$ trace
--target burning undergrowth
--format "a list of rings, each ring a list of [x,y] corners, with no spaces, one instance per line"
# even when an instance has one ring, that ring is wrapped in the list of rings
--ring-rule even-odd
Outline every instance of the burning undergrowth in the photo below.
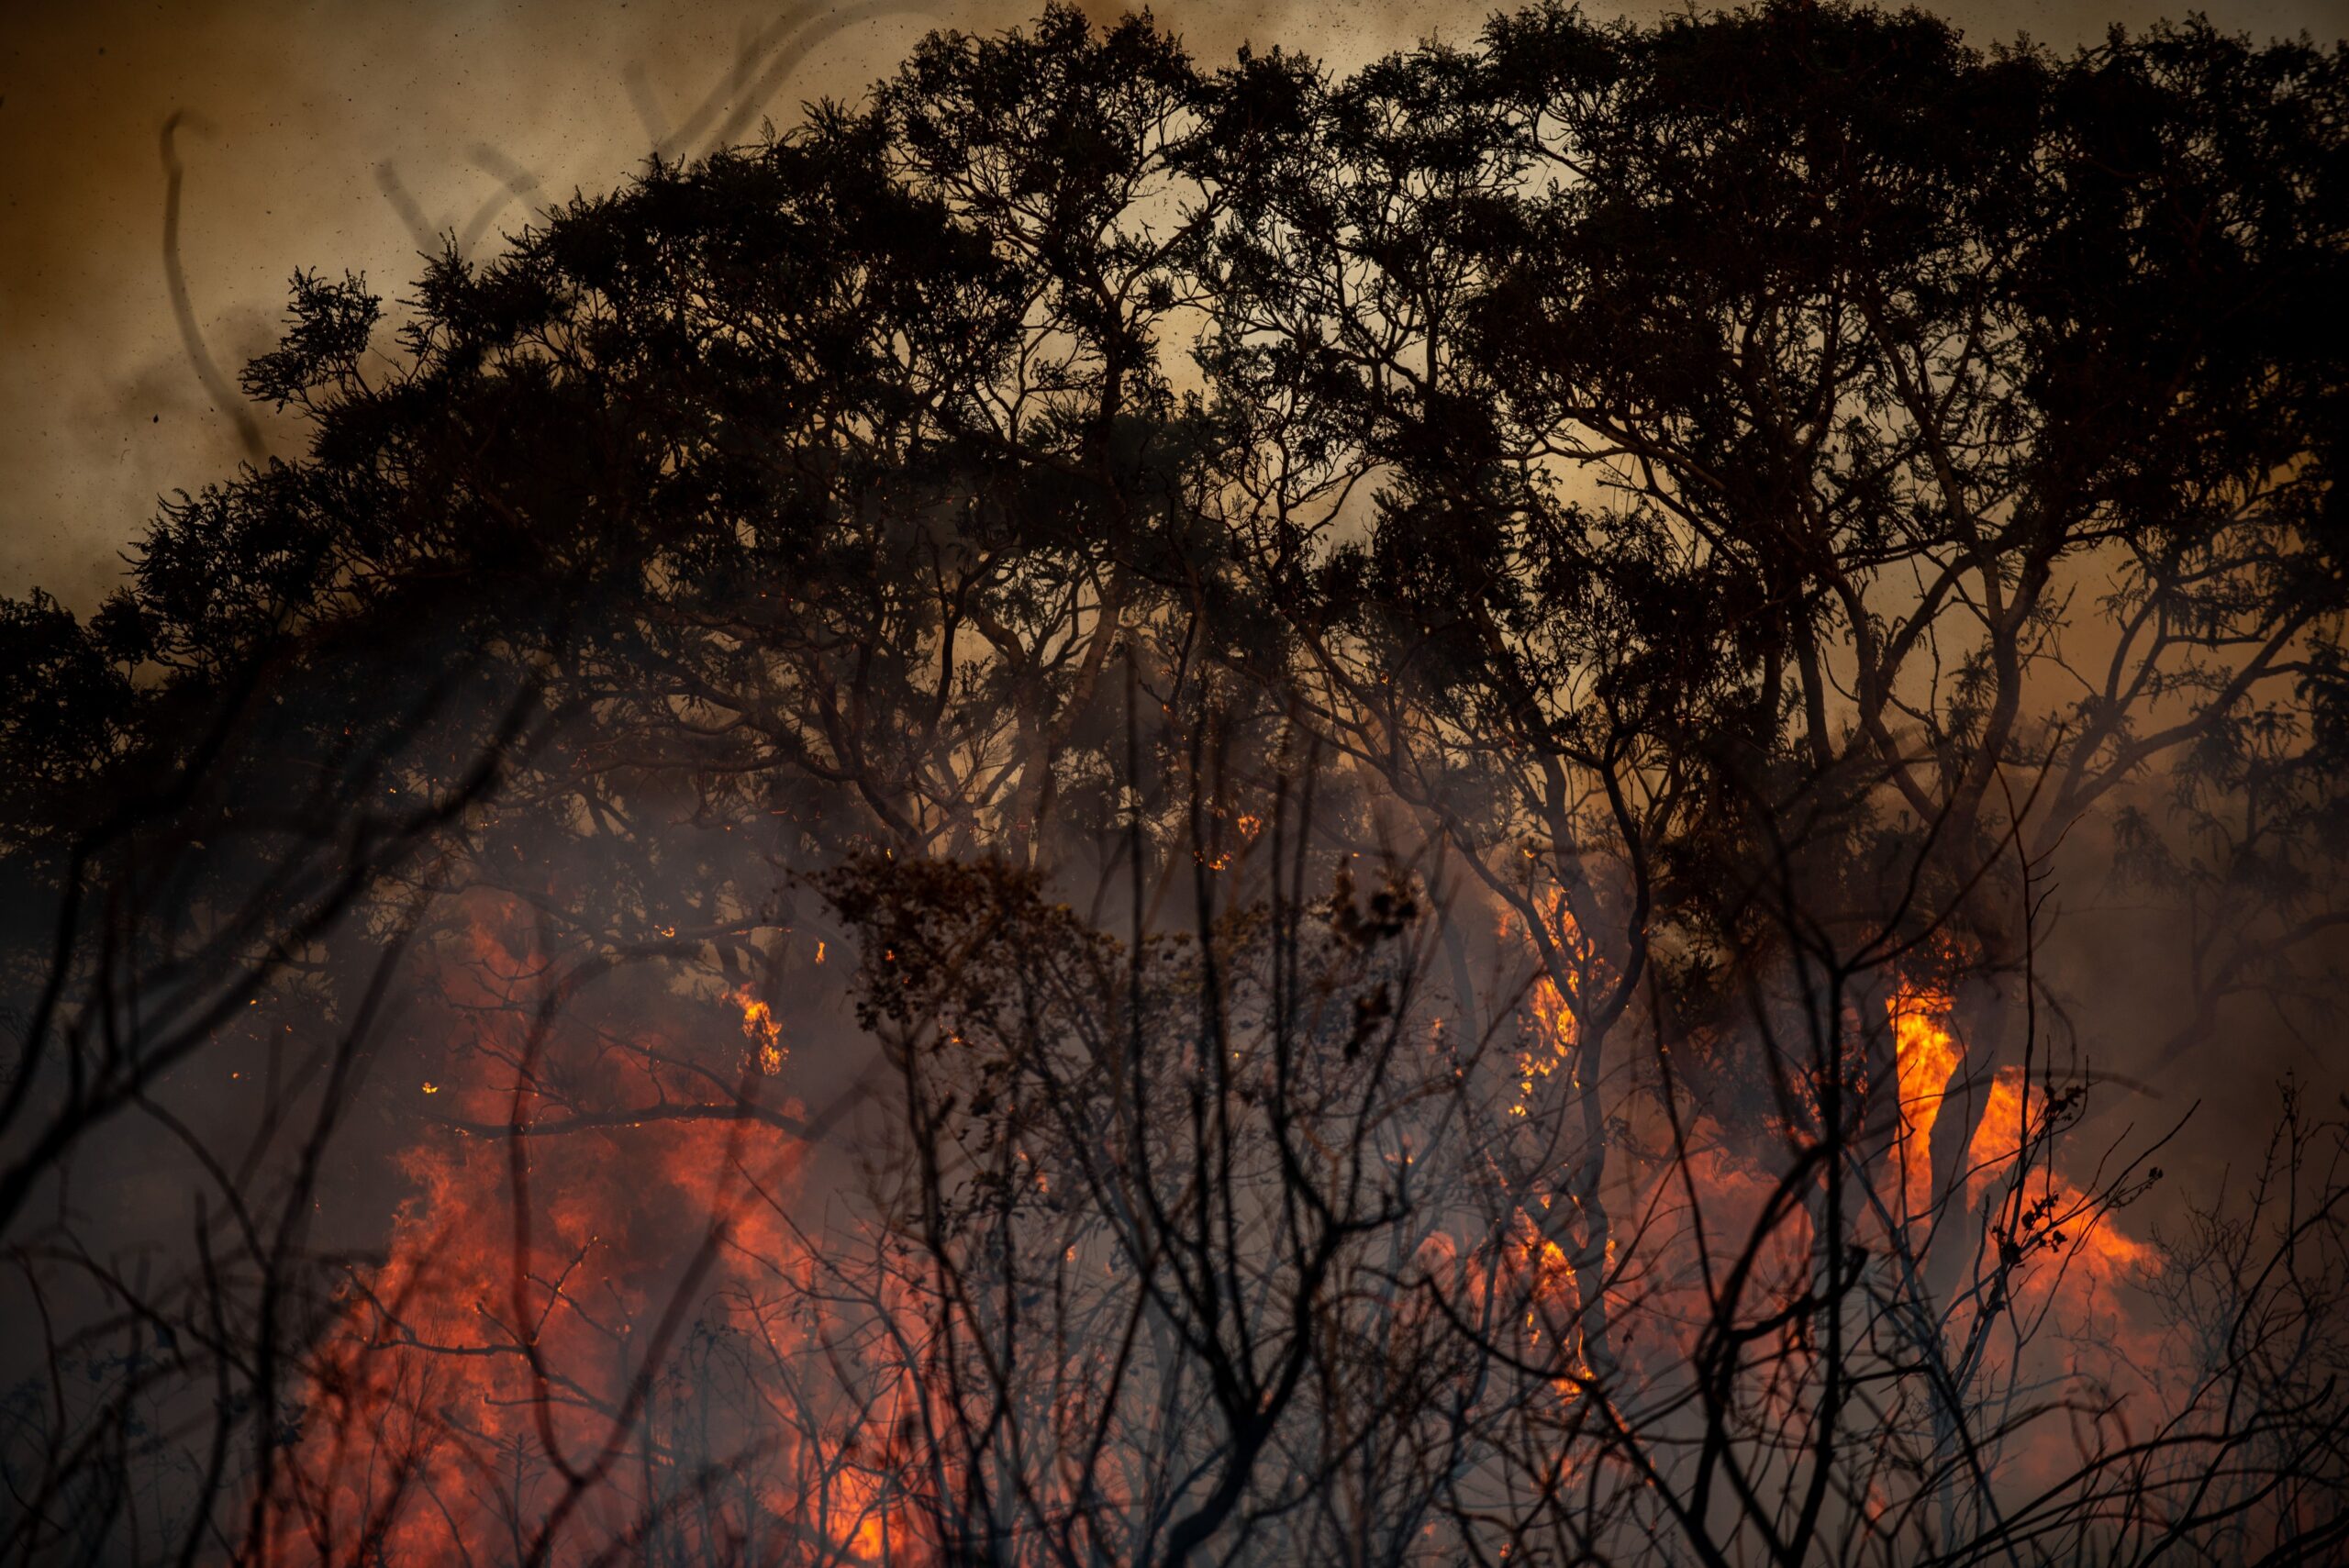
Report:
[[[2339,544],[2340,53],[2164,28],[2076,55],[1973,50],[1928,16],[1780,5],[1637,27],[1541,7],[1341,79],[1285,53],[1203,66],[1147,19],[930,39],[863,102],[548,213],[492,261],[435,260],[392,333],[362,282],[299,275],[287,338],[246,385],[309,421],[312,450],[167,504],[118,595],[86,621],[37,595],[0,617],[6,1022],[19,1053],[0,1109],[11,1347],[0,1446],[9,1561],[419,1563],[1852,1562],[2321,1559],[2344,1540],[2349,1177],[2330,1044],[2343,906]],[[2241,1084],[2296,1060],[2254,1131]]]

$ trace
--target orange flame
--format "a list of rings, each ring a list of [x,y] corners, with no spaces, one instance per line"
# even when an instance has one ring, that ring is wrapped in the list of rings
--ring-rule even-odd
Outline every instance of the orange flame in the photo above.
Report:
[[[1900,1122],[1895,1143],[1899,1189],[1910,1223],[1931,1214],[1935,1203],[1930,1156],[1930,1140],[1965,1049],[1947,1026],[1953,1004],[1947,991],[1911,984],[1902,986],[1887,1005],[1898,1052]],[[2025,1178],[2036,1195],[2021,1209],[2033,1218],[2034,1237],[2058,1249],[2074,1240],[2060,1228],[2074,1219],[2089,1227],[2071,1256],[2101,1283],[2158,1267],[2156,1250],[2121,1232],[2087,1194],[2051,1169],[2052,1151],[2043,1147],[2032,1151],[2032,1167]],[[2009,1180],[2027,1146],[2047,1137],[2045,1095],[2028,1083],[2022,1068],[1999,1068],[1989,1083],[1979,1117],[1967,1140],[1963,1188],[1968,1208],[1978,1207],[1998,1181]]]
[[[536,1055],[525,988],[547,968],[485,908],[440,975],[446,1061],[433,1063],[428,1126],[396,1162],[415,1190],[395,1212],[384,1261],[353,1272],[306,1368],[300,1433],[273,1485],[273,1534],[285,1557],[395,1562],[505,1560],[524,1551],[574,1475],[616,1451],[548,1562],[575,1561],[577,1542],[618,1540],[665,1516],[682,1531],[707,1515],[682,1506],[718,1469],[731,1478],[731,1517],[710,1527],[824,1543],[820,1556],[841,1563],[922,1561],[898,1479],[907,1462],[889,1408],[920,1394],[900,1374],[898,1398],[835,1408],[800,1402],[780,1429],[764,1409],[773,1392],[736,1385],[712,1408],[709,1371],[682,1355],[751,1356],[751,1365],[786,1366],[830,1330],[806,1308],[818,1264],[786,1218],[805,1149],[759,1122],[726,1117],[677,1117],[659,1064],[688,1054],[682,1042],[627,1036],[603,1018],[559,1021]],[[761,1073],[775,1074],[788,1057],[771,1006],[740,990],[729,994]],[[582,1116],[588,1106],[644,1107],[641,1121]],[[518,1146],[508,1125],[533,1129]]]
[[[1950,1082],[1962,1062],[1963,1047],[1946,1026],[1953,1001],[1947,991],[1913,984],[1901,985],[1887,1006],[1895,1036],[1899,1125],[1894,1143],[1903,1218],[1912,1221],[1929,1214],[1934,1206],[1929,1147]]]
[[[1572,1075],[1571,1066],[1578,1039],[1575,1011],[1556,978],[1544,965],[1527,993],[1527,1010],[1531,1014],[1532,1047],[1520,1052],[1517,1061],[1520,1096],[1508,1114],[1520,1118],[1528,1116],[1537,1083],[1567,1069],[1571,1084],[1579,1087],[1579,1080]],[[1572,963],[1588,973],[1597,963],[1592,948],[1564,902],[1563,892],[1553,890],[1542,901],[1539,914],[1558,951]],[[1514,922],[1504,922],[1504,934]]]
[[[728,995],[741,1009],[741,1029],[745,1040],[751,1042],[757,1065],[763,1075],[774,1076],[780,1073],[789,1052],[781,1043],[782,1028],[774,1018],[769,1004],[753,996],[747,989],[737,989]]]

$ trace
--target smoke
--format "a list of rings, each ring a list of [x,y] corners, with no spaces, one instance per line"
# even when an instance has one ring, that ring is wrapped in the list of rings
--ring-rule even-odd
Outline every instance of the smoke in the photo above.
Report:
[[[95,605],[159,495],[239,456],[238,414],[206,391],[174,325],[171,285],[158,260],[167,184],[155,138],[174,114],[214,127],[212,136],[184,135],[183,252],[190,316],[227,375],[270,343],[293,267],[355,271],[396,286],[415,272],[417,253],[445,229],[478,244],[575,189],[607,189],[659,141],[749,134],[764,114],[787,122],[804,98],[858,95],[932,25],[991,31],[1024,20],[1032,7],[995,0],[839,6],[653,0],[584,8],[550,0],[430,0],[414,6],[354,8],[317,0],[230,0],[157,10],[121,0],[15,6],[0,53],[0,589],[44,586],[80,609]],[[1174,0],[1157,13],[1204,60],[1225,58],[1244,39],[1313,52],[1341,72],[1429,36],[1468,42],[1486,7],[1419,0],[1354,5]],[[2118,5],[1974,0],[1951,13],[1978,40],[2022,33],[2063,46],[2161,14],[2154,0]],[[2265,37],[2338,28],[2327,0],[2234,0],[2210,12],[2217,24]],[[267,448],[291,456],[281,427]]]
[[[1435,1454],[1442,1387],[1515,1386],[1509,1438],[1428,1474],[1536,1473],[1607,1380],[1635,1366],[1664,1381],[1726,1353],[1731,1388],[1744,1345],[1805,1366],[1845,1295],[1950,1307],[1954,1342],[2018,1303],[2036,1312],[2062,1293],[2046,1273],[2010,1298],[2004,1253],[2023,1261],[2077,1224],[2122,1224],[2084,1262],[2072,1329],[2105,1337],[2066,1365],[2150,1377],[2102,1292],[2158,1265],[2145,1222],[2186,1223],[2138,1168],[2199,1096],[2193,1132],[2163,1158],[2206,1194],[2271,1118],[2277,1066],[2314,1060],[2314,1014],[2271,986],[2266,1015],[2230,1005],[2221,1032],[2200,1005],[2226,980],[2182,962],[2210,918],[2115,873],[2133,847],[2110,819],[2032,826],[2036,861],[1980,883],[2016,906],[1880,951],[1818,999],[1769,894],[1869,895],[1858,829],[1832,821],[1819,840],[1842,858],[1757,884],[1743,904],[1697,884],[1762,864],[1724,807],[1723,844],[1675,843],[1680,950],[1652,953],[1625,781],[1636,791],[1669,772],[1670,757],[1609,773],[1586,812],[1519,813],[1498,839],[1456,826],[1489,806],[1502,821],[1528,703],[1440,675],[1397,735],[1382,689],[1426,678],[1410,666],[1445,654],[1423,580],[1395,593],[1409,653],[1350,690],[1348,659],[1372,660],[1393,628],[1366,624],[1297,685],[1252,687],[1252,640],[1275,617],[1217,597],[1231,584],[1184,580],[1197,600],[1095,556],[1085,464],[1045,460],[1008,509],[1039,528],[1014,595],[984,567],[992,491],[883,484],[838,510],[845,547],[786,504],[707,531],[672,557],[632,431],[596,452],[593,397],[420,420],[380,495],[360,462],[298,496],[258,479],[238,494],[245,511],[178,512],[159,539],[194,562],[168,653],[208,680],[225,649],[305,671],[273,687],[192,803],[133,804],[118,877],[78,960],[89,996],[40,1092],[75,1111],[95,1072],[91,1131],[72,1159],[38,1172],[26,1289],[73,1275],[61,1318],[130,1346],[89,1384],[136,1401],[158,1355],[177,1376],[188,1323],[252,1313],[216,1339],[253,1345],[259,1398],[284,1401],[286,1428],[246,1422],[254,1472],[238,1474],[328,1545],[364,1555],[379,1455],[419,1463],[410,1554],[427,1557],[447,1519],[474,1544],[581,1517],[615,1541],[686,1507],[748,1451],[726,1448],[788,1429],[811,1439],[727,1519],[786,1518],[812,1485],[846,1489],[847,1533],[825,1522],[805,1542],[840,1556],[887,1555],[898,1507],[871,1489],[918,1470],[907,1449],[921,1416],[933,1458],[992,1400],[1016,1431],[1078,1451],[1072,1413],[1165,1430],[1134,1441],[1186,1513],[1174,1540],[1213,1536],[1242,1497],[1274,1519],[1296,1496],[1208,1483],[1234,1452],[1305,1452],[1297,1475],[1369,1463],[1356,1420],[1398,1409]],[[245,453],[290,452],[302,427],[220,406],[233,366],[270,339],[265,272],[295,261],[414,277],[413,253],[452,233],[465,249],[575,186],[602,188],[648,144],[681,152],[746,135],[761,117],[837,79],[850,90],[902,53],[911,16],[880,5],[750,17],[721,44],[676,16],[601,19],[573,36],[547,12],[429,13],[404,44],[362,24],[329,42],[291,13],[213,18],[194,60],[277,47],[249,101],[173,107],[142,246],[185,261],[158,278],[135,355],[89,337],[89,361],[43,428],[40,462],[72,458],[73,483],[95,510],[173,457],[181,482]],[[1820,1248],[1827,1215],[1770,1162],[1844,1092],[1846,1035],[1865,1059],[1849,1081],[1918,1105],[1972,1073],[1992,1112],[1947,1158],[1919,1126],[1907,1171],[1854,1177],[1855,1198],[1890,1207]],[[213,952],[171,951],[183,913],[239,920],[237,877],[260,879],[293,823],[329,890],[339,863],[384,863],[364,922],[321,917],[296,960],[239,984]],[[1304,12],[1168,17],[1207,64],[1240,39],[1298,43],[1342,70],[1458,19],[1381,12],[1375,28]],[[1951,1278],[1914,1290],[1927,1242],[1901,1200],[1956,1203],[1996,1286],[1961,1300]],[[317,294],[283,384],[348,391],[389,367],[336,349],[350,295]],[[354,556],[408,548],[437,569],[411,584],[373,561],[326,585],[304,578],[304,528],[362,496]],[[1687,1221],[1702,1186],[1733,1230],[1761,1223],[1753,1298],[1724,1306]],[[83,1369],[28,1340],[13,1376],[27,1451],[64,1452],[80,1414],[35,1409]],[[724,493],[744,448],[758,456],[833,438],[798,432],[789,398],[758,408],[694,471]],[[855,1408],[732,1411],[685,1441],[687,1410],[715,1392],[755,1404],[814,1368]],[[1564,689],[1660,639],[1636,602],[1541,698],[1575,708]],[[167,1312],[108,1273],[123,1256],[191,1255]],[[963,1505],[996,1417],[929,1482],[933,1523]],[[87,320],[98,268],[28,295],[35,318]],[[1172,1371],[1099,1375],[1110,1318]],[[1975,1334],[1965,1375],[2022,1379],[2049,1370]],[[208,1385],[93,1423],[189,1420],[200,1430]],[[1615,1342],[1617,1303],[1653,1290],[1662,1342]],[[1751,989],[1707,995],[1698,951],[1749,954]],[[1940,1462],[1954,1451],[1923,1418],[1887,1420],[1886,1441]],[[1408,750],[1427,735],[1468,759],[1422,791]],[[1776,1029],[1821,1045],[1817,1078],[1789,1084]],[[56,520],[20,529],[29,558],[95,542]],[[1310,1410],[1258,1354],[1316,1360]],[[39,992],[38,936],[11,948],[13,998]],[[2084,1080],[2097,1115],[2062,1150],[2044,1118],[2064,1118]],[[1991,1204],[2005,1171],[2037,1162],[2040,1196]],[[133,195],[51,197],[52,228]],[[1792,1492],[1792,1463],[1758,1438],[1764,1490]],[[139,664],[140,626],[99,629],[115,663]],[[383,593],[347,647],[338,596]],[[806,233],[759,233],[785,279]],[[1112,1512],[1088,1470],[1067,1517]],[[74,1529],[109,1528],[92,1495],[65,1498]],[[1765,1391],[1761,1418],[1799,1426],[1800,1401]],[[2115,801],[2161,811],[2159,768]],[[179,1186],[228,1194],[235,1213],[184,1207]],[[1433,1380],[1408,1396],[1360,1390],[1398,1371]],[[219,1454],[184,1496],[227,1496]],[[186,85],[142,40],[150,87]],[[208,571],[217,540],[250,547],[235,572]],[[928,317],[884,325],[926,353]],[[1989,1004],[1961,975],[1978,937]],[[659,356],[614,353],[609,386]],[[417,704],[395,722],[374,711],[386,692]],[[1836,1517],[1869,1514],[1874,1494],[1838,1496]],[[1772,655],[1769,700],[1800,684]],[[735,389],[725,367],[679,401]],[[484,484],[482,431],[508,464]],[[1955,874],[1920,848],[1919,883]],[[1431,846],[1473,859],[1479,891]],[[1964,1038],[1970,1020],[1998,1022],[2005,1038]],[[297,1373],[273,1358],[286,1344],[308,1352]],[[1065,1474],[1057,1459],[1038,1470],[1047,1496]]]

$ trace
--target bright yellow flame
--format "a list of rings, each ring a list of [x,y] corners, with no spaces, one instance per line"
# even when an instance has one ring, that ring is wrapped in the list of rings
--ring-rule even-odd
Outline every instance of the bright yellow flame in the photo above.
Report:
[[[781,1027],[774,1018],[768,1004],[751,995],[747,990],[737,990],[729,995],[742,1011],[742,1035],[751,1043],[761,1072],[766,1076],[774,1076],[780,1073],[787,1052],[781,1043]]]
[[[1963,1047],[1945,1026],[1953,1002],[1947,992],[1906,984],[1888,1001],[1887,1009],[1895,1035],[1900,1129],[1895,1145],[1907,1211],[1911,1217],[1924,1214],[1932,1207],[1931,1136],[1950,1082],[1963,1057]]]
[[[1906,985],[1887,1004],[1896,1040],[1901,1120],[1897,1147],[1903,1192],[1911,1218],[1928,1213],[1932,1202],[1930,1140],[1950,1084],[1964,1058],[1965,1045],[1946,1028],[1953,1001],[1946,991]],[[1965,1151],[1965,1201],[1979,1205],[1993,1182],[2011,1167],[2043,1112],[2021,1068],[2008,1065],[1993,1076]],[[2107,1217],[2092,1216],[2088,1195],[2051,1171],[2040,1170],[2030,1178],[2054,1216],[2073,1215],[2093,1227],[2081,1244],[2081,1257],[2095,1272],[2152,1271],[2160,1264],[2154,1249],[2121,1233]],[[2043,1149],[2035,1158],[2043,1166],[2049,1156]]]
[[[1526,998],[1532,1021],[1533,1047],[1520,1052],[1517,1064],[1521,1096],[1509,1114],[1526,1116],[1537,1083],[1570,1066],[1578,1036],[1574,1013],[1554,978],[1545,971],[1536,979]],[[1586,967],[1594,962],[1591,951],[1571,913],[1565,908],[1562,893],[1553,892],[1543,902],[1541,914],[1559,950]],[[1570,1076],[1569,1082],[1579,1087],[1579,1081]]]

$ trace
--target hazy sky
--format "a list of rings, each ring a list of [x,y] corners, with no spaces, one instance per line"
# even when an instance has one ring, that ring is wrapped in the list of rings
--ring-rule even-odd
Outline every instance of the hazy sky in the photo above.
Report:
[[[807,98],[855,95],[932,26],[996,28],[1030,17],[1042,1],[783,6],[739,0],[0,0],[0,592],[43,585],[79,608],[95,605],[161,492],[226,474],[241,453],[239,435],[184,348],[161,259],[167,187],[160,134],[176,112],[187,305],[226,374],[270,343],[294,267],[357,271],[395,295],[413,274],[422,230],[518,225],[537,205],[622,179],[654,141],[707,106],[707,122],[789,120]],[[1372,6],[1170,0],[1156,14],[1209,62],[1244,40],[1308,50],[1342,68],[1426,36],[1472,36],[1490,6],[1393,0]],[[2058,46],[2087,41],[2115,21],[2139,25],[2166,9],[2158,0],[1968,0],[1954,14],[1977,43],[2029,34]],[[2257,35],[2342,36],[2345,0],[2217,0],[2213,20]],[[761,78],[735,80],[746,45],[794,39]],[[269,450],[292,454],[295,432],[262,424]],[[489,208],[509,183],[528,181],[531,195]]]

